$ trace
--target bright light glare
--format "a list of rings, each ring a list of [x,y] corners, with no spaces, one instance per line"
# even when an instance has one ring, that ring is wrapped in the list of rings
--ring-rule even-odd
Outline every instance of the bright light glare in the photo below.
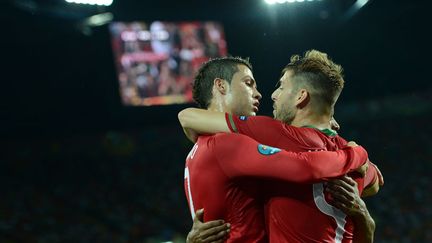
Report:
[[[368,1],[369,0],[358,0],[355,2],[355,6],[359,9],[365,5]]]
[[[113,2],[113,0],[66,0],[66,2],[71,3],[82,4],[97,5],[110,6]]]
[[[272,5],[276,3],[282,4],[285,3],[304,2],[307,1],[307,2],[318,1],[323,1],[321,0],[264,0],[266,3]],[[360,1],[366,1],[366,2],[369,0],[357,0]]]

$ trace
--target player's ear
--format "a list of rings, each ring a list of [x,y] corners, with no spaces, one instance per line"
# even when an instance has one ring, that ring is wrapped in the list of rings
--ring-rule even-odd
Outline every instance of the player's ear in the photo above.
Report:
[[[224,95],[227,93],[228,89],[228,84],[225,80],[220,78],[216,78],[215,80],[214,78],[214,86],[218,92],[219,92]]]
[[[299,108],[303,108],[304,107],[308,104],[310,100],[310,96],[309,92],[305,89],[300,89],[297,94],[296,104]]]

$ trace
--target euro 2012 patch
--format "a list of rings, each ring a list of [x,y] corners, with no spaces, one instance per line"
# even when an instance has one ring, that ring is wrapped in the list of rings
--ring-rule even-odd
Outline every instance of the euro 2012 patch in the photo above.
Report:
[[[239,116],[239,119],[243,121],[247,120],[248,117],[246,116]]]
[[[277,153],[281,151],[281,149],[265,145],[259,144],[258,147],[259,154],[260,153],[264,155],[272,155]]]

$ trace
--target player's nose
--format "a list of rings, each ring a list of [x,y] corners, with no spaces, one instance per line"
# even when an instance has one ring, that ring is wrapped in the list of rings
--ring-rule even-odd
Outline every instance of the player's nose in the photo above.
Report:
[[[277,93],[276,95],[277,91],[276,89],[272,94],[271,97],[272,100],[275,101],[276,101]]]
[[[253,97],[258,100],[260,100],[262,97],[261,93],[255,88],[254,91]]]

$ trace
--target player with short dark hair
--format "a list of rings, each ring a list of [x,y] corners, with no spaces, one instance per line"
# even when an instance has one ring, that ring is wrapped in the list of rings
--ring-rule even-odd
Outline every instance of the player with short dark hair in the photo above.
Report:
[[[244,59],[239,57],[223,57],[221,58],[215,58],[203,64],[198,71],[197,75],[195,77],[193,85],[193,98],[200,108],[207,109],[213,96],[212,93],[212,88],[215,79],[222,79],[226,81],[230,84],[234,74],[239,71],[238,64],[246,66],[249,70],[253,70],[252,66],[248,59]],[[259,93],[257,95],[261,96]],[[260,99],[260,97],[256,99]]]

